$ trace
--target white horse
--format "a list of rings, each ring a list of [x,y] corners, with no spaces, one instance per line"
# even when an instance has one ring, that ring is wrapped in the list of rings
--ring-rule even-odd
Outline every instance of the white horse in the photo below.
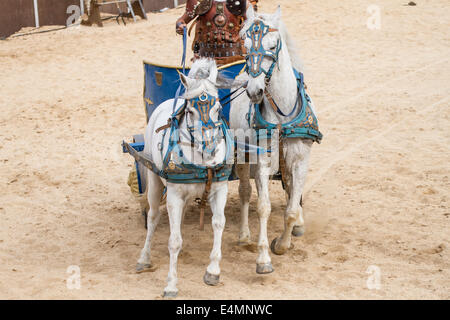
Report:
[[[193,64],[188,76],[180,74],[181,81],[186,89],[183,99],[178,100],[175,110],[184,110],[178,114],[179,128],[175,141],[178,147],[177,151],[170,154],[169,165],[173,169],[181,162],[171,159],[178,157],[180,150],[184,157],[191,164],[213,168],[223,162],[226,157],[227,144],[219,127],[214,127],[210,130],[189,130],[193,124],[219,123],[221,106],[218,99],[218,92],[216,82],[218,71],[214,60],[200,59]],[[151,170],[147,170],[147,195],[149,206],[147,225],[147,237],[136,267],[137,272],[149,271],[153,268],[151,261],[151,245],[152,237],[161,215],[159,208],[165,185],[167,189],[167,208],[170,224],[170,236],[169,241],[170,263],[167,286],[164,290],[164,297],[174,297],[178,294],[177,283],[177,259],[182,246],[181,226],[185,211],[186,204],[196,198],[202,198],[206,187],[205,183],[172,183]],[[214,241],[209,263],[204,276],[204,282],[209,285],[215,285],[219,283],[222,235],[225,223],[224,209],[226,204],[228,188],[226,181],[212,181],[208,198],[212,212],[212,225],[214,233]],[[174,99],[170,99],[159,105],[152,114],[146,128],[144,153],[151,158],[157,170],[163,169],[166,154],[170,144],[171,128],[157,129],[165,126],[173,113]],[[208,107],[204,109],[195,107],[195,99],[204,101]],[[214,147],[214,152],[208,153],[202,150],[205,144]]]
[[[273,15],[261,14],[256,15],[250,7],[247,13],[247,20],[240,34],[245,40],[245,46],[248,53],[247,60],[248,71],[239,77],[240,80],[248,79],[247,96],[242,95],[233,101],[230,114],[230,129],[251,129],[255,120],[255,111],[251,104],[260,104],[260,114],[264,120],[276,124],[285,124],[294,119],[301,110],[298,100],[298,83],[293,67],[302,72],[301,64],[297,57],[295,47],[281,19],[281,11],[279,7]],[[294,138],[283,138],[283,147],[281,151],[285,162],[285,174],[284,178],[287,202],[287,206],[284,216],[284,231],[280,237],[274,239],[271,245],[272,251],[277,254],[284,254],[291,247],[291,234],[298,236],[304,234],[304,223],[301,199],[308,168],[308,161],[313,140],[298,137]],[[271,151],[271,157],[258,157],[255,173],[255,182],[258,194],[257,211],[260,225],[259,229],[258,252],[256,273],[269,273],[273,271],[271,259],[268,251],[269,247],[267,236],[267,222],[271,212],[271,205],[269,195],[269,176],[275,174],[279,170],[278,149]],[[251,192],[249,164],[237,164],[236,170],[240,180],[239,189],[241,208],[241,222],[239,240],[240,244],[249,244],[251,240],[248,222],[248,214]],[[272,141],[266,140],[265,145],[270,146]],[[253,144],[257,143],[254,137],[250,137]],[[309,106],[314,113],[314,108],[311,101]],[[275,110],[278,105],[279,111]],[[254,29],[256,23],[258,28]],[[247,117],[242,116],[247,113]]]

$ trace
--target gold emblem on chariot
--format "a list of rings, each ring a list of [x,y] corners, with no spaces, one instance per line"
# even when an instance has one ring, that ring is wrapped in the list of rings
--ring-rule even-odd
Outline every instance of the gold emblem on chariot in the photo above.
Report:
[[[168,167],[170,170],[175,170],[176,166],[174,162],[171,160],[170,162],[169,160]]]
[[[308,117],[308,122],[311,126],[313,124],[314,120],[312,116],[310,114]]]
[[[159,72],[155,71],[155,80],[158,86],[162,86],[163,76],[162,72]]]

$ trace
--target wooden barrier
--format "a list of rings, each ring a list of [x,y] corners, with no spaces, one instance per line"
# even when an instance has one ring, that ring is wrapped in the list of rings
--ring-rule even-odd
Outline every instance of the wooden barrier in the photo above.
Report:
[[[36,27],[36,19],[34,11],[34,0],[0,0],[0,37],[7,37],[18,31],[23,27]],[[81,6],[80,0],[37,0],[39,26],[54,25],[66,25],[68,17],[71,15],[67,13],[68,7],[72,5]],[[143,4],[145,12],[158,11],[163,8],[173,8],[175,4],[183,4],[187,0],[141,0]],[[109,4],[101,7],[101,11],[113,14],[118,13],[117,6]],[[122,3],[121,9],[126,10],[127,6],[126,3]],[[88,12],[88,8],[84,6],[84,12]],[[139,10],[133,9],[135,13],[139,14]]]
[[[144,19],[147,19],[147,17],[143,4],[141,0],[86,0],[86,6],[88,9],[88,19],[82,21],[82,24],[87,25],[97,24],[101,28],[103,25],[100,13],[101,7],[106,5],[115,4],[117,7],[118,12],[120,16],[127,16],[122,11],[120,7],[120,3],[126,3],[127,7],[132,18],[136,23],[136,15],[137,15]]]

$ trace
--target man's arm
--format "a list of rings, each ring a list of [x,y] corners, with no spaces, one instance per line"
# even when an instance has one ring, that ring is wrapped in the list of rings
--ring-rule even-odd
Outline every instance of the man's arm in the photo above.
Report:
[[[186,4],[186,10],[184,14],[176,21],[176,32],[179,34],[183,34],[183,28],[186,27],[189,22],[193,20],[196,16],[195,11],[194,13],[194,8],[197,3],[197,0],[188,0]]]

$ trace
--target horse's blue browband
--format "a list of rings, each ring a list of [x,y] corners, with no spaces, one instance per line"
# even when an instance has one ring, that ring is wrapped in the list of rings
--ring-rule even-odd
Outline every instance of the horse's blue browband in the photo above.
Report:
[[[297,80],[297,86],[299,98],[301,101],[301,110],[295,118],[289,122],[281,125],[281,136],[288,138],[307,138],[319,143],[323,137],[318,128],[318,121],[310,105],[310,99],[306,93],[304,87],[303,78],[297,70],[293,69],[295,75]],[[255,104],[254,108],[255,110],[253,127],[256,131],[255,132],[257,138],[262,139],[271,138],[271,130],[275,130],[278,128],[277,124],[270,123],[263,118],[261,113],[259,104]]]
[[[199,125],[195,125],[191,126],[187,125],[187,127],[191,136],[191,141],[194,142],[194,137],[193,132],[198,129],[202,135],[202,149],[208,153],[212,153],[214,150],[217,142],[214,137],[212,145],[209,145],[207,140],[205,138],[205,131],[211,131],[221,125],[221,121],[214,122],[210,116],[210,111],[215,105],[218,99],[206,93],[204,93],[197,97],[188,100],[191,105],[198,113],[200,117]]]
[[[265,49],[262,44],[262,39],[270,32],[277,31],[277,29],[273,29],[268,26],[261,21],[255,21],[246,32],[247,37],[252,41],[250,49],[246,56],[246,70],[252,77],[256,77],[263,73],[265,74],[266,82],[269,82],[275,67],[278,62],[278,58],[282,47],[282,42],[278,39],[276,48],[274,52]],[[262,62],[265,57],[269,57],[273,60],[269,70],[265,70],[262,66]]]

